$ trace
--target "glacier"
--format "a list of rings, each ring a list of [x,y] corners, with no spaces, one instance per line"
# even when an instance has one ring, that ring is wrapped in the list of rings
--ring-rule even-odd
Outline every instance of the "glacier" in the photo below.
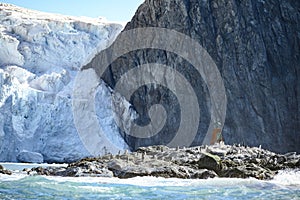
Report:
[[[91,156],[91,151],[88,151],[82,142],[75,126],[72,111],[72,94],[74,81],[79,70],[86,64],[98,53],[109,46],[115,39],[122,29],[122,25],[108,22],[103,18],[74,17],[40,12],[22,8],[8,4],[0,3],[0,135],[0,161],[6,161],[15,162],[20,161],[31,162],[30,155],[43,155],[39,159],[45,162],[70,162],[84,157]],[[97,88],[97,118],[108,137],[115,146],[118,151],[130,149],[124,141],[113,119],[111,103],[112,93],[103,81]],[[19,160],[20,156],[28,160]]]

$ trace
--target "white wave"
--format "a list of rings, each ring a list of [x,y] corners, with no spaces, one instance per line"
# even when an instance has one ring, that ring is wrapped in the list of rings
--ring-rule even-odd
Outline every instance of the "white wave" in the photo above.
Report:
[[[232,186],[241,185],[263,184],[270,183],[278,185],[287,186],[300,186],[300,170],[285,170],[278,173],[273,180],[268,181],[264,181],[253,178],[244,179],[236,178],[220,178],[198,179],[185,179],[173,178],[151,177],[137,177],[126,179],[113,178],[101,177],[46,177],[47,179],[52,180],[59,182],[78,182],[91,183],[114,184],[120,184],[140,186],[147,186],[151,187],[156,186],[177,186],[181,187],[186,186],[202,186],[200,185],[207,186],[224,186],[228,187]]]
[[[14,170],[20,171],[24,169],[25,168],[32,169],[30,168],[37,167],[65,167],[69,164],[50,164],[44,163],[40,164],[26,163],[18,163],[2,162],[4,163],[0,163],[0,165],[1,165],[5,168],[9,170],[16,171]]]
[[[262,181],[252,178],[247,179],[229,178],[223,178],[201,179],[185,179],[173,178],[151,177],[137,177],[126,179],[113,178],[101,177],[61,177],[47,176],[46,179],[58,182],[74,182],[89,183],[112,184],[121,184],[139,186],[147,186],[151,187],[156,186],[181,186],[179,187],[188,186],[199,186],[203,185],[208,186],[206,185],[219,186],[233,186],[239,183],[246,184],[250,184],[261,183]]]
[[[279,171],[279,173],[275,176],[273,180],[269,181],[272,183],[279,184],[279,185],[292,186],[296,186],[300,187],[300,169],[292,170],[288,169],[290,170],[283,170]]]
[[[15,181],[19,180],[28,176],[26,173],[13,173],[12,175],[0,174],[0,182],[9,181]]]

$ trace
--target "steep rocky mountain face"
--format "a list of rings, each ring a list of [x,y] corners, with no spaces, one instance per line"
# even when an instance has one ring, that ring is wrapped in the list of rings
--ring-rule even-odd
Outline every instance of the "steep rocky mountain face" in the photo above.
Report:
[[[131,21],[127,25],[124,31],[144,27],[158,27],[172,29],[187,35],[199,42],[212,58],[220,71],[226,91],[227,99],[227,113],[222,135],[227,144],[242,143],[252,146],[260,146],[276,152],[300,151],[300,33],[300,2],[291,0],[280,1],[276,0],[248,0],[244,1],[236,0],[214,0],[210,1],[202,0],[146,0],[139,8]],[[183,74],[193,87],[197,94],[201,115],[198,131],[192,145],[202,144],[210,119],[210,102],[208,89],[201,76],[197,74],[189,62],[173,53],[158,49],[140,49],[123,55],[110,65],[102,77],[113,89],[120,78],[130,69],[145,63],[158,63],[167,65]],[[159,86],[147,85],[138,89],[129,100],[140,117],[135,121],[141,125],[149,123],[148,111],[151,105],[160,104],[164,106],[168,116],[164,127],[158,134],[149,138],[139,138],[123,133],[126,141],[133,149],[143,145],[166,144],[171,140],[179,126],[180,110],[176,96],[166,88]]]

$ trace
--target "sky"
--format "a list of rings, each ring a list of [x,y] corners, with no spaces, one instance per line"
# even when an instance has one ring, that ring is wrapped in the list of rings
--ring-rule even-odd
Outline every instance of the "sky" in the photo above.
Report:
[[[126,22],[130,21],[134,14],[140,4],[144,2],[144,0],[0,0],[0,2],[4,3],[8,3],[27,8],[41,11],[46,12],[57,13],[66,15],[77,16],[84,16],[96,18],[100,16],[105,18],[110,21],[122,22]]]

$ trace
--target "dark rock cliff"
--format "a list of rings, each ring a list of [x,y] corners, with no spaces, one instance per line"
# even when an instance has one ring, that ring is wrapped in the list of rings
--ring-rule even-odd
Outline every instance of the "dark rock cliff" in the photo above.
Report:
[[[261,145],[265,148],[277,152],[300,151],[300,14],[300,1],[288,0],[210,0],[145,0],[145,2],[140,6],[132,20],[125,26],[125,31],[142,27],[159,27],[171,29],[185,34],[199,42],[209,54],[217,65],[223,79],[227,97],[227,113],[222,135],[227,144],[242,143],[253,146]],[[182,73],[191,84],[196,92],[201,112],[201,118],[197,135],[192,145],[198,145],[202,143],[210,120],[210,102],[208,90],[200,75],[195,71],[189,62],[174,54],[163,50],[147,49],[141,49],[124,55],[115,61],[106,71],[102,78],[113,88],[122,75],[134,67],[146,63],[160,63],[171,67]],[[151,105],[159,103],[165,107],[168,116],[164,128],[156,135],[150,138],[137,138],[124,134],[125,141],[134,149],[140,146],[162,144],[167,144],[174,135],[178,127],[180,115],[176,96],[166,88],[159,86],[148,85],[138,89],[129,100],[140,115],[136,122],[142,125],[149,123],[148,110]]]

